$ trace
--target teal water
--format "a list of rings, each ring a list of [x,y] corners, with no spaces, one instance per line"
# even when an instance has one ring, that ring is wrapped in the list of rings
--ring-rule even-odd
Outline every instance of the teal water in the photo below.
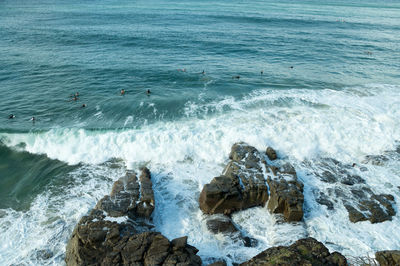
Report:
[[[24,131],[57,127],[70,127],[112,129],[126,126],[133,127],[157,120],[178,119],[185,115],[182,110],[187,102],[207,102],[230,95],[239,98],[254,90],[263,88],[280,89],[305,88],[315,90],[327,88],[340,90],[348,86],[374,83],[398,84],[399,77],[400,47],[399,2],[392,1],[381,3],[361,1],[338,1],[321,3],[317,1],[246,1],[177,1],[173,2],[157,1],[70,1],[66,3],[58,1],[2,1],[0,11],[0,40],[1,90],[3,97],[0,109],[1,131],[15,130]],[[69,96],[77,91],[82,95],[77,102],[70,102]],[[129,114],[136,118],[128,125],[124,124]],[[28,121],[33,115],[39,120],[33,125]],[[122,88],[128,92],[125,97],[118,96]],[[154,93],[150,98],[144,94],[148,88]],[[233,75],[241,75],[241,80],[231,80]],[[12,113],[17,119],[10,121],[6,118]],[[84,103],[88,106],[83,110],[79,107]],[[199,75],[205,69],[206,75]],[[176,71],[185,68],[186,72]]]
[[[332,157],[349,162],[360,161],[366,154],[380,154],[395,147],[400,139],[400,130],[397,123],[400,116],[400,1],[354,1],[160,1],[109,1],[1,0],[0,8],[0,210],[0,264],[63,264],[65,244],[75,224],[108,190],[125,169],[145,164],[151,169],[160,188],[155,188],[159,201],[155,218],[157,229],[170,238],[189,234],[189,242],[199,248],[202,259],[208,261],[220,256],[230,263],[240,263],[270,246],[287,243],[305,235],[313,235],[321,223],[311,219],[306,221],[306,232],[292,231],[295,236],[259,237],[259,247],[247,249],[233,245],[222,245],[214,239],[198,237],[193,233],[201,223],[196,198],[203,185],[219,174],[233,143],[244,140],[260,149],[273,144],[281,155],[296,164],[307,158]],[[327,232],[322,230],[322,241],[338,244],[328,246],[347,255],[366,254],[379,249],[400,248],[400,242],[390,242],[390,228],[397,228],[400,224],[397,217],[390,225],[388,233],[380,243],[377,236],[355,232],[351,224],[344,229],[334,222]],[[391,180],[393,189],[400,184],[399,166],[394,162],[381,169]],[[256,223],[247,233],[258,238],[255,228],[263,224]],[[172,221],[182,225],[180,231],[169,226]],[[378,191],[393,193],[371,181]],[[52,255],[44,258],[37,255],[44,250]],[[171,212],[176,212],[176,221],[166,215]],[[336,242],[332,237],[339,234],[345,236]],[[71,96],[79,91],[79,99],[75,102]],[[179,201],[183,194],[187,199],[186,204]],[[121,97],[120,90],[125,89],[127,93]],[[368,227],[369,232],[382,229]],[[306,201],[312,202],[312,197],[306,195]],[[10,226],[18,220],[20,225]]]

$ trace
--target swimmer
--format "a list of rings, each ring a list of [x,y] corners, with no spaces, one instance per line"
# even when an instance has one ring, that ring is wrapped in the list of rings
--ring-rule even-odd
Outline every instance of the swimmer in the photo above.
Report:
[[[85,108],[86,106],[86,104],[82,104],[81,108]]]
[[[73,98],[74,101],[77,101],[78,99],[77,95],[76,97],[75,95]]]
[[[150,95],[151,93],[150,89],[149,88],[146,92],[147,95]]]
[[[122,94],[120,95],[124,95],[125,94],[125,90],[123,88],[120,93]]]
[[[33,122],[37,121],[35,120],[37,119],[33,116],[30,120]]]
[[[76,92],[74,96],[77,97],[79,97],[79,92]]]
[[[293,69],[295,67],[291,66],[289,68]]]
[[[240,79],[240,76],[238,75],[234,76],[233,75],[232,79]]]
[[[263,75],[264,71],[262,69],[260,73],[262,74],[260,75]]]
[[[14,114],[10,114],[9,117],[9,119],[14,119],[15,117],[15,115]]]
[[[200,73],[203,75],[207,74],[206,73],[204,70]]]

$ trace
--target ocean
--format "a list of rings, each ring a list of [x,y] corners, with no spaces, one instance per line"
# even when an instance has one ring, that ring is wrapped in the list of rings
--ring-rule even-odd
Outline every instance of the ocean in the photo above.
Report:
[[[128,0],[114,1],[0,0],[0,7],[0,248],[0,265],[63,265],[66,244],[75,225],[104,195],[109,194],[112,184],[128,170],[146,166],[151,170],[156,203],[154,218],[156,229],[170,239],[187,235],[189,243],[197,248],[204,264],[223,258],[228,264],[244,262],[269,247],[289,244],[308,235],[322,242],[332,251],[339,251],[348,258],[372,256],[376,250],[400,249],[400,125],[400,2],[396,1],[235,0],[198,1]],[[258,240],[256,247],[247,247],[221,235],[214,235],[205,228],[206,216],[199,210],[198,197],[203,187],[222,172],[233,144],[242,140],[263,152],[269,145],[276,149],[279,157],[295,166],[299,178],[304,184],[304,220],[299,223],[282,223],[264,207],[253,208],[233,214],[233,219],[247,235]],[[389,221],[373,224],[368,221],[351,223],[345,208],[339,204],[332,210],[316,202],[319,193],[329,194],[329,185],[321,182],[316,172],[325,170],[317,163],[332,158],[344,164],[357,164],[351,172],[361,176],[372,191],[394,195],[396,215]],[[364,160],[369,155],[384,156],[385,160],[375,164]],[[73,95],[78,92],[79,96],[75,101]]]

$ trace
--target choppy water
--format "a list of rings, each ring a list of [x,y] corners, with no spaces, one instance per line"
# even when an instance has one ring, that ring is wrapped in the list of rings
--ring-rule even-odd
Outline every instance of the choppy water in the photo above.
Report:
[[[152,170],[156,199],[155,221],[157,229],[169,238],[189,235],[189,243],[198,248],[203,261],[209,262],[216,258],[226,259],[229,263],[245,261],[268,247],[290,243],[303,236],[312,236],[348,257],[372,255],[375,250],[400,248],[400,214],[381,224],[350,223],[346,211],[340,208],[330,211],[315,202],[315,192],[326,189],[302,162],[329,157],[348,163],[361,163],[366,155],[395,150],[400,138],[400,23],[400,3],[393,1],[378,2],[368,1],[188,1],[0,1],[0,169],[0,265],[19,264],[36,265],[63,264],[66,242],[79,218],[92,208],[124,171],[145,164]],[[249,249],[220,236],[212,236],[205,228],[205,217],[198,208],[197,200],[202,187],[223,170],[232,143],[245,141],[261,150],[270,145],[276,148],[279,155],[295,165],[300,178],[305,184],[305,223],[294,225],[281,224],[263,208],[254,208],[234,215],[234,219],[248,235],[258,240],[258,246]],[[359,172],[374,192],[393,194],[399,210],[400,165],[398,157],[393,156],[382,166],[366,164],[367,172]],[[76,102],[70,96],[76,92],[81,94]],[[126,89],[126,95],[120,96],[120,89]],[[17,117],[8,120],[10,113]],[[144,92],[151,89],[150,97]]]

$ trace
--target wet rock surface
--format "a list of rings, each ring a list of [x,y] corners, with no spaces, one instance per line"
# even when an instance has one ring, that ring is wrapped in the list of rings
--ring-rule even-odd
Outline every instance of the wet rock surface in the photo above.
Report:
[[[273,213],[282,213],[286,221],[300,221],[303,216],[302,206],[304,201],[303,190],[303,184],[297,178],[296,172],[292,165],[286,164],[279,167],[268,165],[264,157],[255,148],[244,143],[237,143],[232,146],[231,152],[229,157],[231,160],[225,168],[221,176],[214,178],[210,183],[205,185],[200,195],[199,201],[200,209],[207,214],[214,214],[218,213],[231,214],[232,212],[256,206],[264,206],[269,198],[268,205],[268,209]]]
[[[250,260],[239,265],[245,266],[260,265],[330,265],[332,266],[337,265],[343,266],[347,265],[347,261],[344,256],[337,252],[330,253],[328,249],[320,242],[313,238],[306,238],[304,239],[300,239],[290,246],[280,246],[267,249]]]
[[[178,238],[171,241],[158,232],[152,231],[154,226],[151,221],[151,216],[154,209],[154,198],[149,170],[144,168],[138,180],[134,172],[128,172],[126,176],[121,178],[114,183],[111,194],[104,197],[88,215],[81,218],[74,230],[66,249],[66,265],[187,265],[201,265],[201,259],[196,254],[199,250],[187,244],[187,237]]]
[[[240,230],[233,222],[230,217],[223,215],[215,215],[209,218],[208,218],[206,222],[207,228],[209,231],[215,234],[222,234],[229,237],[234,241],[241,241],[245,247],[253,247],[257,245],[257,240],[244,235],[243,234]]]
[[[365,184],[365,180],[357,173],[358,168],[363,173],[362,169],[355,165],[344,164],[334,159],[326,158],[316,163],[310,162],[306,162],[306,166],[313,171],[313,174],[319,178],[323,182],[327,184],[328,188],[325,192],[318,192],[314,197],[319,204],[327,206],[328,210],[333,210],[337,204],[345,207],[349,215],[349,220],[354,223],[368,220],[372,223],[377,223],[390,220],[395,213],[393,206],[394,202],[394,197],[389,194],[376,194]]]
[[[199,204],[202,211],[208,214],[214,214],[218,213],[229,214],[235,211],[257,206],[264,206],[268,198],[268,190],[262,170],[262,157],[255,148],[243,143],[238,143],[233,146],[229,157],[231,160],[225,168],[221,176],[214,178],[210,183],[205,185],[200,195]]]
[[[380,251],[375,253],[375,258],[379,263],[382,266],[387,266],[400,265],[400,251],[398,250],[388,250],[384,251]]]

